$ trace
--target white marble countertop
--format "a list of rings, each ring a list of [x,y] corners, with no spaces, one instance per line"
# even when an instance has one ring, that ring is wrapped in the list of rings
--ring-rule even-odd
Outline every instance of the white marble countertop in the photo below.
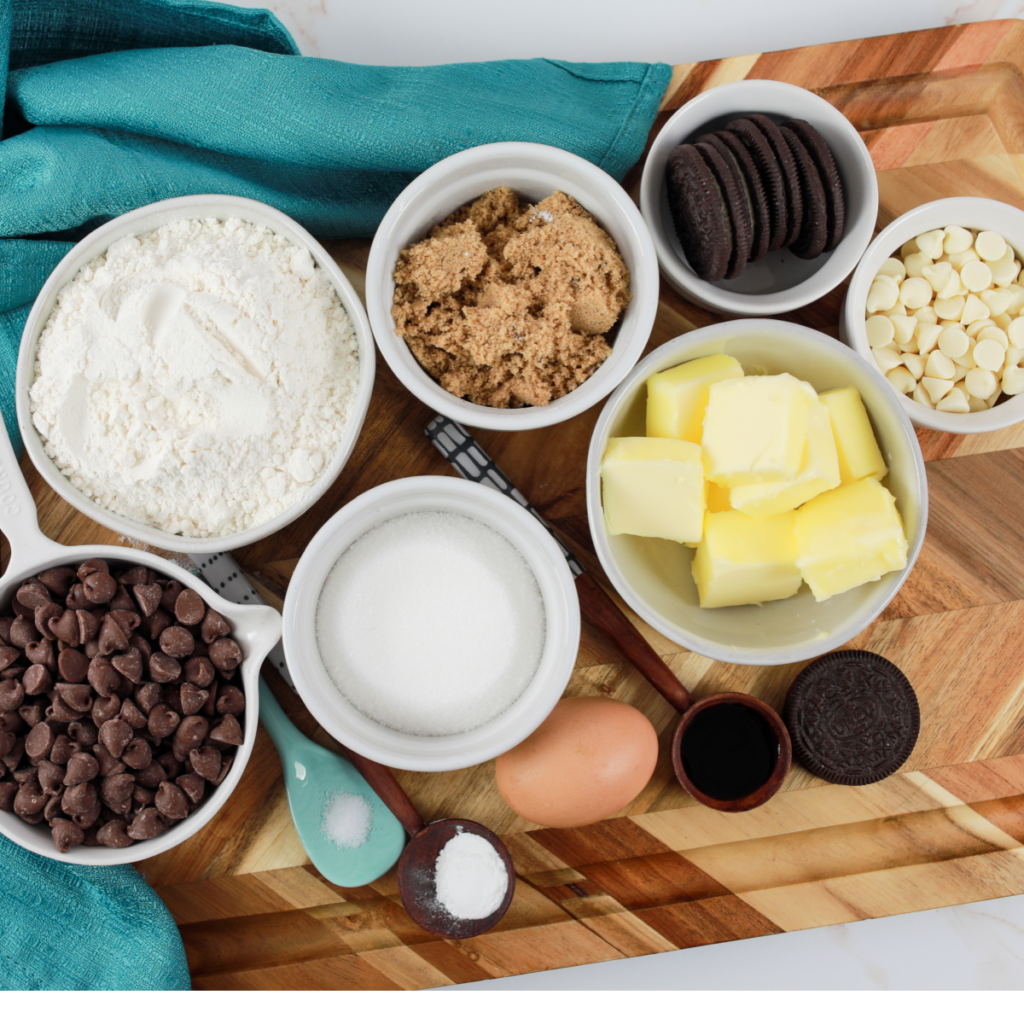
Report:
[[[339,0],[233,0],[241,6],[271,8],[291,32],[304,54],[367,64],[418,65],[510,58],[549,57],[573,61],[639,60],[683,63],[981,20],[1024,16],[1023,0],[901,0],[864,0],[843,4],[813,0],[628,0],[517,0],[513,14],[504,6],[472,0],[393,0],[386,4],[355,4]],[[1024,989],[1024,895],[952,908],[727,943],[455,987],[463,989]]]

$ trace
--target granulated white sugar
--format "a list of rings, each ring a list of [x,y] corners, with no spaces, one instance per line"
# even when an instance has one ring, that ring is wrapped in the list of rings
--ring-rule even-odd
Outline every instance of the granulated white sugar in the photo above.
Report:
[[[372,827],[373,810],[368,801],[360,795],[348,793],[338,793],[329,798],[325,807],[321,824],[321,831],[324,836],[338,846],[344,848],[356,848],[362,846],[368,838]]]
[[[509,877],[505,864],[492,844],[480,835],[464,831],[459,825],[456,835],[449,840],[441,850],[435,862],[435,888],[438,902],[454,917],[465,920],[478,920],[493,914],[501,904],[508,889]]]
[[[543,601],[535,577],[525,560],[506,538],[479,521],[449,512],[419,512],[396,517],[367,532],[342,553],[328,575],[318,603],[316,633],[324,667],[339,690],[362,712],[385,726],[414,735],[451,735],[479,727],[504,711],[522,694],[536,672],[544,646],[545,624]]]

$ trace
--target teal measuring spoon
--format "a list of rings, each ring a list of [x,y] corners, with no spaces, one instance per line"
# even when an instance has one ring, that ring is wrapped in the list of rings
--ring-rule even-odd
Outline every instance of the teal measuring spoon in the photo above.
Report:
[[[275,744],[283,766],[290,811],[300,839],[315,867],[330,882],[348,888],[369,884],[383,875],[398,861],[406,841],[406,829],[348,760],[324,748],[305,737],[287,717],[261,676],[259,682],[260,718]],[[330,799],[340,793],[355,794],[365,799],[372,808],[371,832],[364,844],[353,848],[339,846],[326,836],[322,830],[324,814]]]

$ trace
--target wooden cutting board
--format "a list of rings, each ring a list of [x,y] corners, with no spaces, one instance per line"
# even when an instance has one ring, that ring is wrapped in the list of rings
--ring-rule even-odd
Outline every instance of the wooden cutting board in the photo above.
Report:
[[[661,758],[650,785],[620,816],[575,830],[540,829],[510,813],[494,787],[492,763],[443,774],[396,773],[427,821],[444,815],[474,818],[504,836],[520,875],[513,907],[495,930],[472,940],[446,943],[418,930],[400,906],[394,872],[360,890],[333,887],[310,866],[290,821],[279,761],[262,728],[244,779],[219,817],[177,849],[139,865],[179,921],[196,988],[415,989],[574,965],[1024,893],[1024,425],[983,436],[919,433],[928,466],[932,513],[924,549],[906,585],[883,616],[848,646],[876,651],[898,663],[915,685],[922,708],[922,736],[902,773],[871,787],[832,787],[796,767],[779,795],[759,810],[731,816],[697,806],[675,783],[666,747],[676,716],[608,641],[586,624],[569,695],[607,694],[632,703],[649,716],[662,738]],[[939,197],[968,194],[1024,205],[1024,23],[1001,21],[678,66],[654,130],[690,97],[717,84],[744,78],[785,80],[816,91],[840,108],[863,134],[879,172],[881,226],[913,206]],[[246,571],[278,608],[295,563],[313,534],[343,502],[384,481],[415,474],[452,474],[421,433],[432,413],[404,390],[381,361],[364,433],[341,478],[317,506],[288,529],[236,554]],[[475,433],[514,482],[595,569],[584,502],[585,452],[599,407],[565,424],[527,434]],[[800,665],[763,669],[719,664],[685,651],[639,623],[663,658],[698,696],[726,688],[752,692],[779,709]],[[22,462],[39,505],[43,531],[64,543],[119,542],[46,489],[26,459]],[[664,288],[649,349],[716,318]],[[835,334],[845,285],[814,305],[784,317]],[[358,239],[327,245],[356,286],[361,288],[369,243]],[[273,688],[299,727],[327,747],[333,744],[285,687]],[[626,181],[635,189],[640,167]]]

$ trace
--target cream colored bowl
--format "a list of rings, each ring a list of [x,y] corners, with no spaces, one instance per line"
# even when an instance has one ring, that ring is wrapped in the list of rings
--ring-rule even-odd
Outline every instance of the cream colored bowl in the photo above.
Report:
[[[587,471],[587,505],[591,532],[600,561],[616,590],[640,617],[678,644],[704,656],[729,663],[764,665],[786,664],[815,657],[846,643],[872,622],[891,601],[911,571],[923,543],[928,515],[927,479],[921,452],[913,427],[889,383],[844,345],[812,329],[779,321],[750,319],[709,326],[663,344],[640,363],[609,399],[595,427],[589,451]],[[909,544],[907,567],[818,604],[805,583],[793,598],[756,605],[702,610],[690,569],[694,550],[670,541],[607,533],[601,502],[600,463],[609,437],[645,435],[646,381],[650,375],[687,361],[715,353],[731,354],[749,371],[755,367],[772,374],[786,372],[810,383],[819,392],[852,384],[859,389],[890,472],[884,483],[894,493],[905,527]]]

